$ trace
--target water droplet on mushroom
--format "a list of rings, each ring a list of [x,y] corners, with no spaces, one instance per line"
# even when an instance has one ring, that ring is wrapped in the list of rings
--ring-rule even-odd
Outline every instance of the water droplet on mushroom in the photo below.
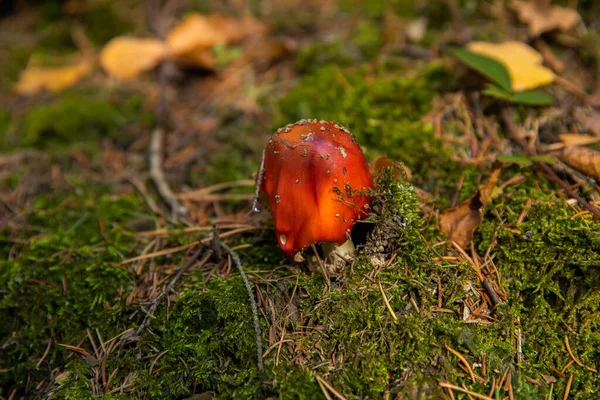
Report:
[[[286,236],[282,234],[281,233],[279,238],[282,245],[285,245],[286,243]]]

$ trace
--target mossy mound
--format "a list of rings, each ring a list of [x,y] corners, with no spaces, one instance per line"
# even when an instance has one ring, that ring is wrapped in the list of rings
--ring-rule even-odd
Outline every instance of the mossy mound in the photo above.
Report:
[[[0,148],[9,149],[28,147],[33,147],[41,149],[63,149],[76,143],[89,143],[109,138],[121,145],[129,144],[134,140],[134,136],[122,135],[127,125],[135,123],[149,124],[152,120],[152,116],[142,108],[143,103],[139,95],[124,99],[118,95],[113,98],[107,93],[98,93],[85,90],[74,90],[46,104],[39,105],[31,108],[20,121],[14,121],[10,124],[0,119]]]
[[[49,377],[55,368],[62,368],[68,360],[68,353],[60,344],[76,345],[92,327],[99,327],[108,335],[118,329],[106,315],[106,309],[120,302],[122,294],[131,290],[135,283],[129,274],[115,266],[129,250],[134,238],[123,225],[137,215],[141,204],[134,198],[98,196],[87,193],[79,196],[74,193],[56,199],[38,200],[31,210],[22,231],[2,232],[1,240],[0,285],[3,291],[0,297],[0,334],[2,346],[0,369],[5,370],[0,376],[0,391],[4,396],[12,385],[33,394],[39,382]],[[48,345],[48,353],[43,357]]]

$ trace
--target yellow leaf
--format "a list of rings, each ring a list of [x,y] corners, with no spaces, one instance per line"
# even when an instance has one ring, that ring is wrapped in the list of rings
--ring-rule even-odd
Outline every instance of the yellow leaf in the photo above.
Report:
[[[193,52],[198,49],[209,49],[219,43],[225,43],[227,40],[227,35],[224,29],[206,16],[194,13],[187,16],[176,26],[169,32],[166,40],[170,53],[174,57],[178,57]]]
[[[578,12],[573,9],[557,6],[542,6],[534,2],[516,1],[513,6],[520,20],[528,25],[530,34],[535,37],[539,36],[543,33],[556,29],[563,31],[568,31],[574,27],[580,22],[581,18]]]
[[[594,136],[582,134],[559,134],[559,140],[563,143],[568,146],[583,145],[587,145],[595,143],[600,142],[600,136]]]
[[[541,65],[543,58],[536,50],[521,42],[515,41],[508,41],[502,43],[496,44],[485,42],[472,42],[467,45],[468,50],[495,60],[499,62],[505,66],[511,79],[512,88],[515,92],[532,89],[551,83],[554,79],[555,75],[551,70]]]
[[[170,58],[179,63],[213,69],[215,62],[210,50],[217,44],[227,44],[239,41],[246,37],[263,33],[265,29],[262,23],[250,17],[246,17],[240,20],[217,14],[205,16],[193,12],[187,16],[168,33],[166,40]]]
[[[123,79],[129,79],[134,78],[142,72],[152,69],[166,57],[167,51],[165,44],[161,41],[156,39],[143,39],[123,37],[116,37],[109,42],[103,49],[100,55],[100,62],[104,70],[110,75],[116,78]]]
[[[29,95],[44,91],[57,92],[61,90],[72,86],[86,76],[91,71],[93,64],[90,59],[85,59],[78,63],[63,67],[29,67],[21,73],[20,78],[14,89],[17,93],[24,95]]]

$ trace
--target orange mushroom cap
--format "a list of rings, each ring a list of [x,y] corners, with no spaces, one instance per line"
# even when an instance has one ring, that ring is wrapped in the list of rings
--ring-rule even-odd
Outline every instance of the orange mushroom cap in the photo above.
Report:
[[[278,130],[271,138],[265,150],[264,161],[264,175],[261,188],[268,196],[272,211],[277,239],[281,248],[291,258],[299,251],[316,242],[329,242],[342,243],[348,239],[355,220],[367,217],[371,201],[367,192],[373,185],[367,162],[361,149],[353,135],[345,128],[332,122],[320,120],[302,120]]]

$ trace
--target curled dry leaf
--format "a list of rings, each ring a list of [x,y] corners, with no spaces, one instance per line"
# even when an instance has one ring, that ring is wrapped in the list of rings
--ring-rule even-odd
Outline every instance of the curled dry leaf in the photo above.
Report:
[[[100,63],[104,70],[111,76],[121,79],[131,79],[143,72],[152,69],[166,57],[167,53],[166,46],[162,41],[155,39],[145,39],[122,37],[118,37],[111,40],[103,49],[100,55]]]
[[[406,181],[411,181],[412,177],[412,174],[409,168],[402,164],[396,162],[384,156],[379,156],[372,160],[369,164],[369,169],[374,181],[377,181],[378,176],[384,168],[394,168],[394,172],[396,180],[401,181],[408,180]]]
[[[555,77],[554,73],[549,69],[541,65],[543,60],[542,55],[529,46],[521,42],[515,41],[508,41],[498,44],[474,41],[466,45],[469,51],[476,53],[495,60],[504,65],[508,72],[511,79],[512,89],[515,92],[532,89],[551,83]]]
[[[89,74],[93,67],[92,59],[86,58],[81,61],[73,65],[61,67],[29,67],[22,72],[19,80],[14,89],[18,94],[25,95],[29,95],[44,91],[55,92],[72,86]]]
[[[170,58],[175,61],[184,65],[214,68],[215,61],[211,49],[218,44],[226,44],[238,42],[246,37],[265,32],[262,24],[253,18],[245,17],[240,20],[217,14],[205,16],[194,12],[186,17],[168,33],[166,40]]]
[[[600,152],[592,149],[578,146],[572,146],[564,148],[560,155],[560,159],[568,165],[581,172],[598,180],[600,180]]]
[[[569,8],[557,6],[551,6],[541,5],[534,1],[516,1],[513,6],[520,20],[528,25],[531,36],[536,37],[543,33],[557,29],[561,31],[567,31],[573,28],[580,22],[581,18],[579,14],[576,10]]]
[[[179,57],[194,51],[199,48],[204,49],[212,48],[214,45],[227,42],[227,35],[226,28],[205,16],[194,13],[187,16],[176,26],[168,33],[166,41],[171,57]],[[225,20],[220,22],[226,24]]]
[[[501,170],[501,168],[497,167],[492,170],[489,180],[483,185],[479,189],[472,197],[466,200],[456,207],[447,210],[443,212],[440,220],[442,231],[447,235],[449,240],[456,242],[462,248],[467,248],[471,242],[475,229],[479,226],[483,219],[483,213],[484,209],[490,201],[494,190],[497,184]]]
[[[595,143],[600,142],[600,136],[594,136],[583,134],[560,134],[559,139],[564,145],[571,146],[576,146],[587,145]]]

